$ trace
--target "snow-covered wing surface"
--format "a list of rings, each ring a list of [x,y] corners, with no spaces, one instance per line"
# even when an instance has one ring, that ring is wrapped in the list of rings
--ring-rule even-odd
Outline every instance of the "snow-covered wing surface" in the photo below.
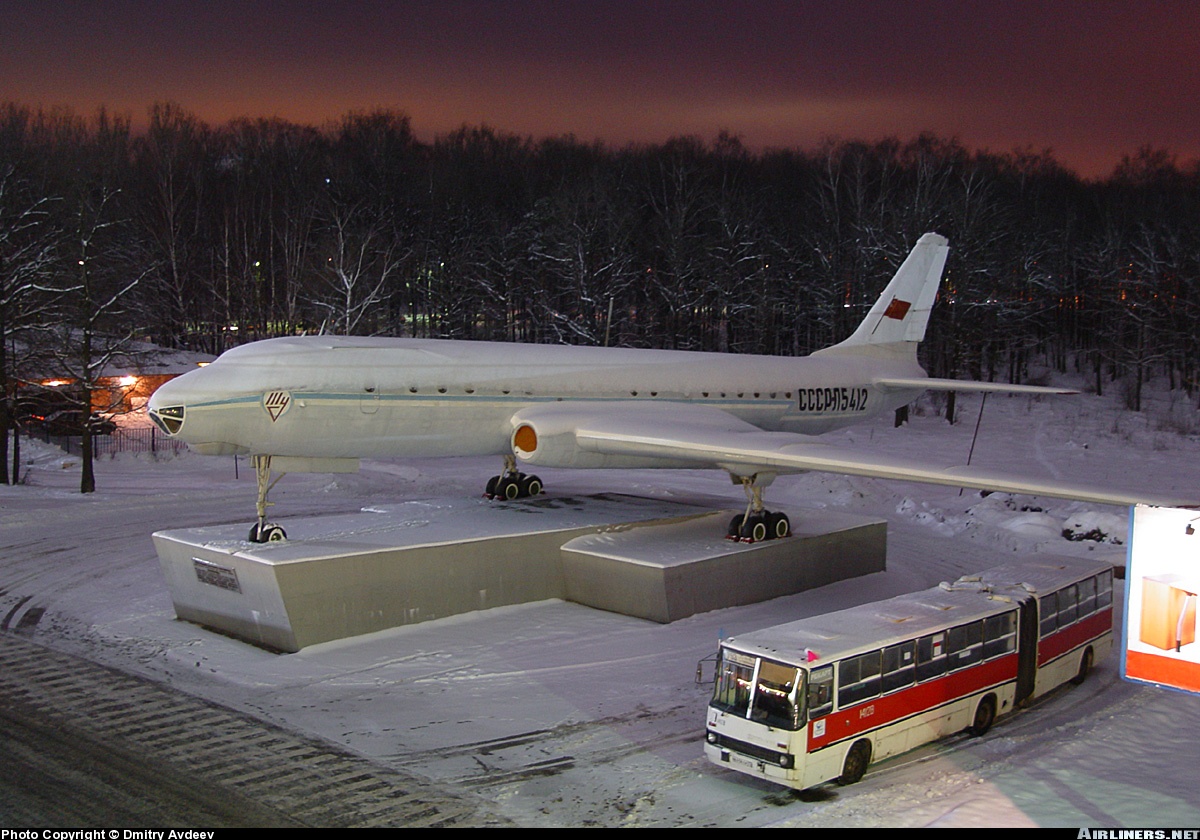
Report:
[[[1081,393],[1077,390],[1065,388],[951,379],[927,378],[906,378],[884,377],[873,380],[873,384],[883,388],[889,388],[898,390],[917,389],[948,391],[1045,395],[1069,395]]]
[[[1128,505],[1140,503],[1179,507],[1197,504],[1192,500],[1078,485],[1050,479],[1033,478],[966,466],[941,466],[815,442],[812,438],[794,433],[764,432],[717,409],[679,404],[638,406],[621,403],[602,403],[589,406],[552,406],[522,412],[522,420],[541,420],[543,428],[552,425],[556,435],[572,435],[577,448],[609,456],[653,458],[679,461],[680,467],[707,464],[741,475],[814,471],[920,482],[958,487],[1063,498],[1103,504]]]

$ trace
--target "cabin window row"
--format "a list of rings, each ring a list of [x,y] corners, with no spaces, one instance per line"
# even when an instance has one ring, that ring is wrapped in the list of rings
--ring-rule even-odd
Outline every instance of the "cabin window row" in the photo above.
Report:
[[[778,398],[778,392],[765,393],[761,392],[754,392],[751,396],[755,399],[768,398],[773,400]],[[659,391],[640,392],[636,390],[630,390],[630,395],[636,398],[640,394],[655,397],[659,396]],[[418,386],[408,386],[408,393],[419,394],[421,390]],[[451,390],[443,386],[439,386],[434,389],[438,394],[444,394]],[[464,387],[463,392],[469,395],[475,394],[476,389],[471,387]],[[377,391],[374,387],[364,387],[364,393],[373,394]],[[502,389],[499,393],[503,395],[509,395],[513,392],[509,389]],[[747,394],[739,391],[735,396],[740,399],[746,398]],[[784,392],[783,397],[789,400],[792,398],[792,392]],[[700,395],[706,399],[714,395],[709,392],[704,392]],[[520,393],[526,396],[532,396],[534,392],[526,390]],[[722,399],[728,398],[726,392],[721,392],[718,397]],[[685,398],[695,398],[695,394],[683,394]],[[677,394],[672,396],[677,399]]]
[[[1111,570],[1039,597],[1040,636],[1044,637],[1100,611],[1110,609],[1112,601],[1113,575]]]
[[[1013,651],[1016,647],[1016,612],[1010,611],[909,640],[838,662],[838,682],[837,701],[840,708],[908,687]]]

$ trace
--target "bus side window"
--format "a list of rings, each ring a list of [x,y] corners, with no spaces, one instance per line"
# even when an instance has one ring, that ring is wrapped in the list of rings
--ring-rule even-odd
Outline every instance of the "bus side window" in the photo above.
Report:
[[[878,696],[880,692],[880,674],[881,652],[877,650],[839,662],[838,707],[842,708],[869,698]]]
[[[1001,614],[988,617],[984,621],[984,635],[983,654],[986,659],[1012,652],[1015,648],[1016,630],[1016,612],[1006,612]]]
[[[910,640],[884,649],[882,663],[882,692],[887,693],[913,684],[915,680],[915,642]]]
[[[1078,583],[1079,593],[1079,598],[1078,617],[1083,618],[1095,612],[1097,604],[1096,599],[1096,579],[1092,577]]]
[[[1057,630],[1058,626],[1058,604],[1056,593],[1049,593],[1039,599],[1040,629],[1040,636],[1044,638]]]
[[[808,716],[811,721],[828,714],[832,711],[833,691],[833,665],[828,665],[810,671],[808,683],[807,702]]]
[[[952,628],[948,631],[946,648],[949,661],[949,668],[954,669],[965,667],[981,661],[982,657],[982,622],[975,621],[967,624]]]
[[[1078,587],[1074,583],[1059,590],[1058,595],[1058,624],[1060,628],[1072,623],[1078,618]]]
[[[945,632],[939,632],[920,638],[917,643],[917,662],[916,675],[918,680],[927,680],[941,675],[946,671],[945,640]]]
[[[1106,571],[1097,576],[1097,608],[1104,609],[1110,607],[1112,603],[1113,573],[1110,571]]]

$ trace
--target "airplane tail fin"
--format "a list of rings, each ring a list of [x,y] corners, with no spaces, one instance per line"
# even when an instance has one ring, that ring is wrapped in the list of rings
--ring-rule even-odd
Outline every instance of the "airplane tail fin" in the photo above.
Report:
[[[849,338],[827,349],[831,351],[871,345],[915,344],[923,339],[931,310],[937,294],[948,252],[948,240],[937,233],[926,233],[921,237],[863,321]]]

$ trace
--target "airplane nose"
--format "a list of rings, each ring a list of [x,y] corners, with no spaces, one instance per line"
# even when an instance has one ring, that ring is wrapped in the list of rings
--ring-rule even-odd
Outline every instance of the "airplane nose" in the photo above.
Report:
[[[148,415],[153,423],[165,434],[169,436],[174,436],[179,433],[185,420],[186,408],[182,401],[174,398],[173,391],[177,390],[168,382],[159,387],[151,396],[147,405]]]

